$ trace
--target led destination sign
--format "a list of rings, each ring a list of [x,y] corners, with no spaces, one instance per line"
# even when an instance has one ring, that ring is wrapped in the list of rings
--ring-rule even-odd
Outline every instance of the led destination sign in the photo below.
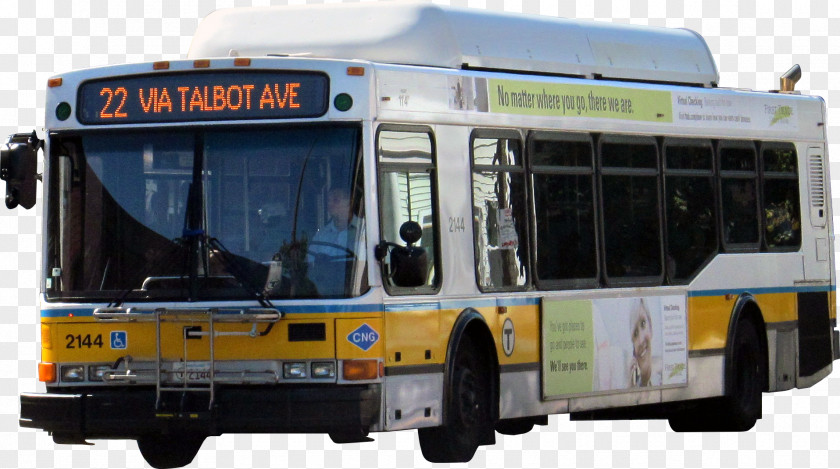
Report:
[[[79,87],[77,116],[82,124],[110,124],[242,119],[264,119],[317,117],[326,113],[328,104],[328,78],[325,74],[305,72],[236,72],[193,73],[136,76],[85,82]]]

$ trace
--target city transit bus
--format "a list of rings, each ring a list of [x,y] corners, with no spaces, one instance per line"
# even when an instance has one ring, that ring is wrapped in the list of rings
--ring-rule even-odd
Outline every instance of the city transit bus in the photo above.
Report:
[[[202,21],[186,60],[115,66],[65,73],[48,81],[45,134],[15,134],[2,152],[7,208],[34,206],[38,158],[43,158],[44,230],[39,377],[48,392],[21,395],[21,426],[48,430],[57,443],[82,444],[91,439],[135,439],[145,459],[154,467],[178,467],[190,463],[206,437],[229,433],[322,432],[337,442],[365,442],[370,432],[418,429],[423,455],[432,462],[466,462],[496,435],[525,433],[552,414],[569,413],[573,419],[667,418],[674,431],[746,431],[761,417],[761,393],[808,387],[828,376],[838,352],[824,101],[794,92],[795,69],[775,93],[720,89],[716,65],[702,37],[690,31],[583,22],[423,5],[385,4],[220,10]]]

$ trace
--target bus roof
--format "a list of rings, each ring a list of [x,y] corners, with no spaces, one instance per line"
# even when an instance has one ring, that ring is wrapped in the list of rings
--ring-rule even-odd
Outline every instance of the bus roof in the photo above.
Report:
[[[200,23],[190,47],[189,58],[280,55],[363,60],[380,63],[516,71],[614,79],[716,86],[719,79],[717,68],[708,46],[699,34],[689,30],[606,23],[448,7],[426,3],[372,3],[240,8],[218,10],[209,15]]]

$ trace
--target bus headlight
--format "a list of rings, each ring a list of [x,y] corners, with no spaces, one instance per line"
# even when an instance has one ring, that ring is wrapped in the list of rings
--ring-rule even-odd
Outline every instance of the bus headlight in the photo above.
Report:
[[[99,382],[103,381],[107,372],[112,371],[111,365],[91,365],[88,369],[90,381]]]
[[[289,379],[301,379],[306,378],[306,363],[284,363],[284,378]]]
[[[84,381],[85,377],[85,367],[82,365],[65,365],[61,367],[61,382],[77,382]]]
[[[316,362],[312,364],[311,371],[311,376],[314,378],[331,378],[335,377],[335,363],[331,362]]]

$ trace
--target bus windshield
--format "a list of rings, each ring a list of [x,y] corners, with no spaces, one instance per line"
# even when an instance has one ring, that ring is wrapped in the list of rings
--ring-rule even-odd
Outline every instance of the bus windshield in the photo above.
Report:
[[[53,136],[49,189],[49,249],[46,285],[48,299],[109,301],[113,304],[141,300],[195,301],[213,299],[336,298],[358,296],[367,289],[364,212],[359,129],[353,126],[328,126],[268,127],[259,129],[213,128],[96,132]]]

